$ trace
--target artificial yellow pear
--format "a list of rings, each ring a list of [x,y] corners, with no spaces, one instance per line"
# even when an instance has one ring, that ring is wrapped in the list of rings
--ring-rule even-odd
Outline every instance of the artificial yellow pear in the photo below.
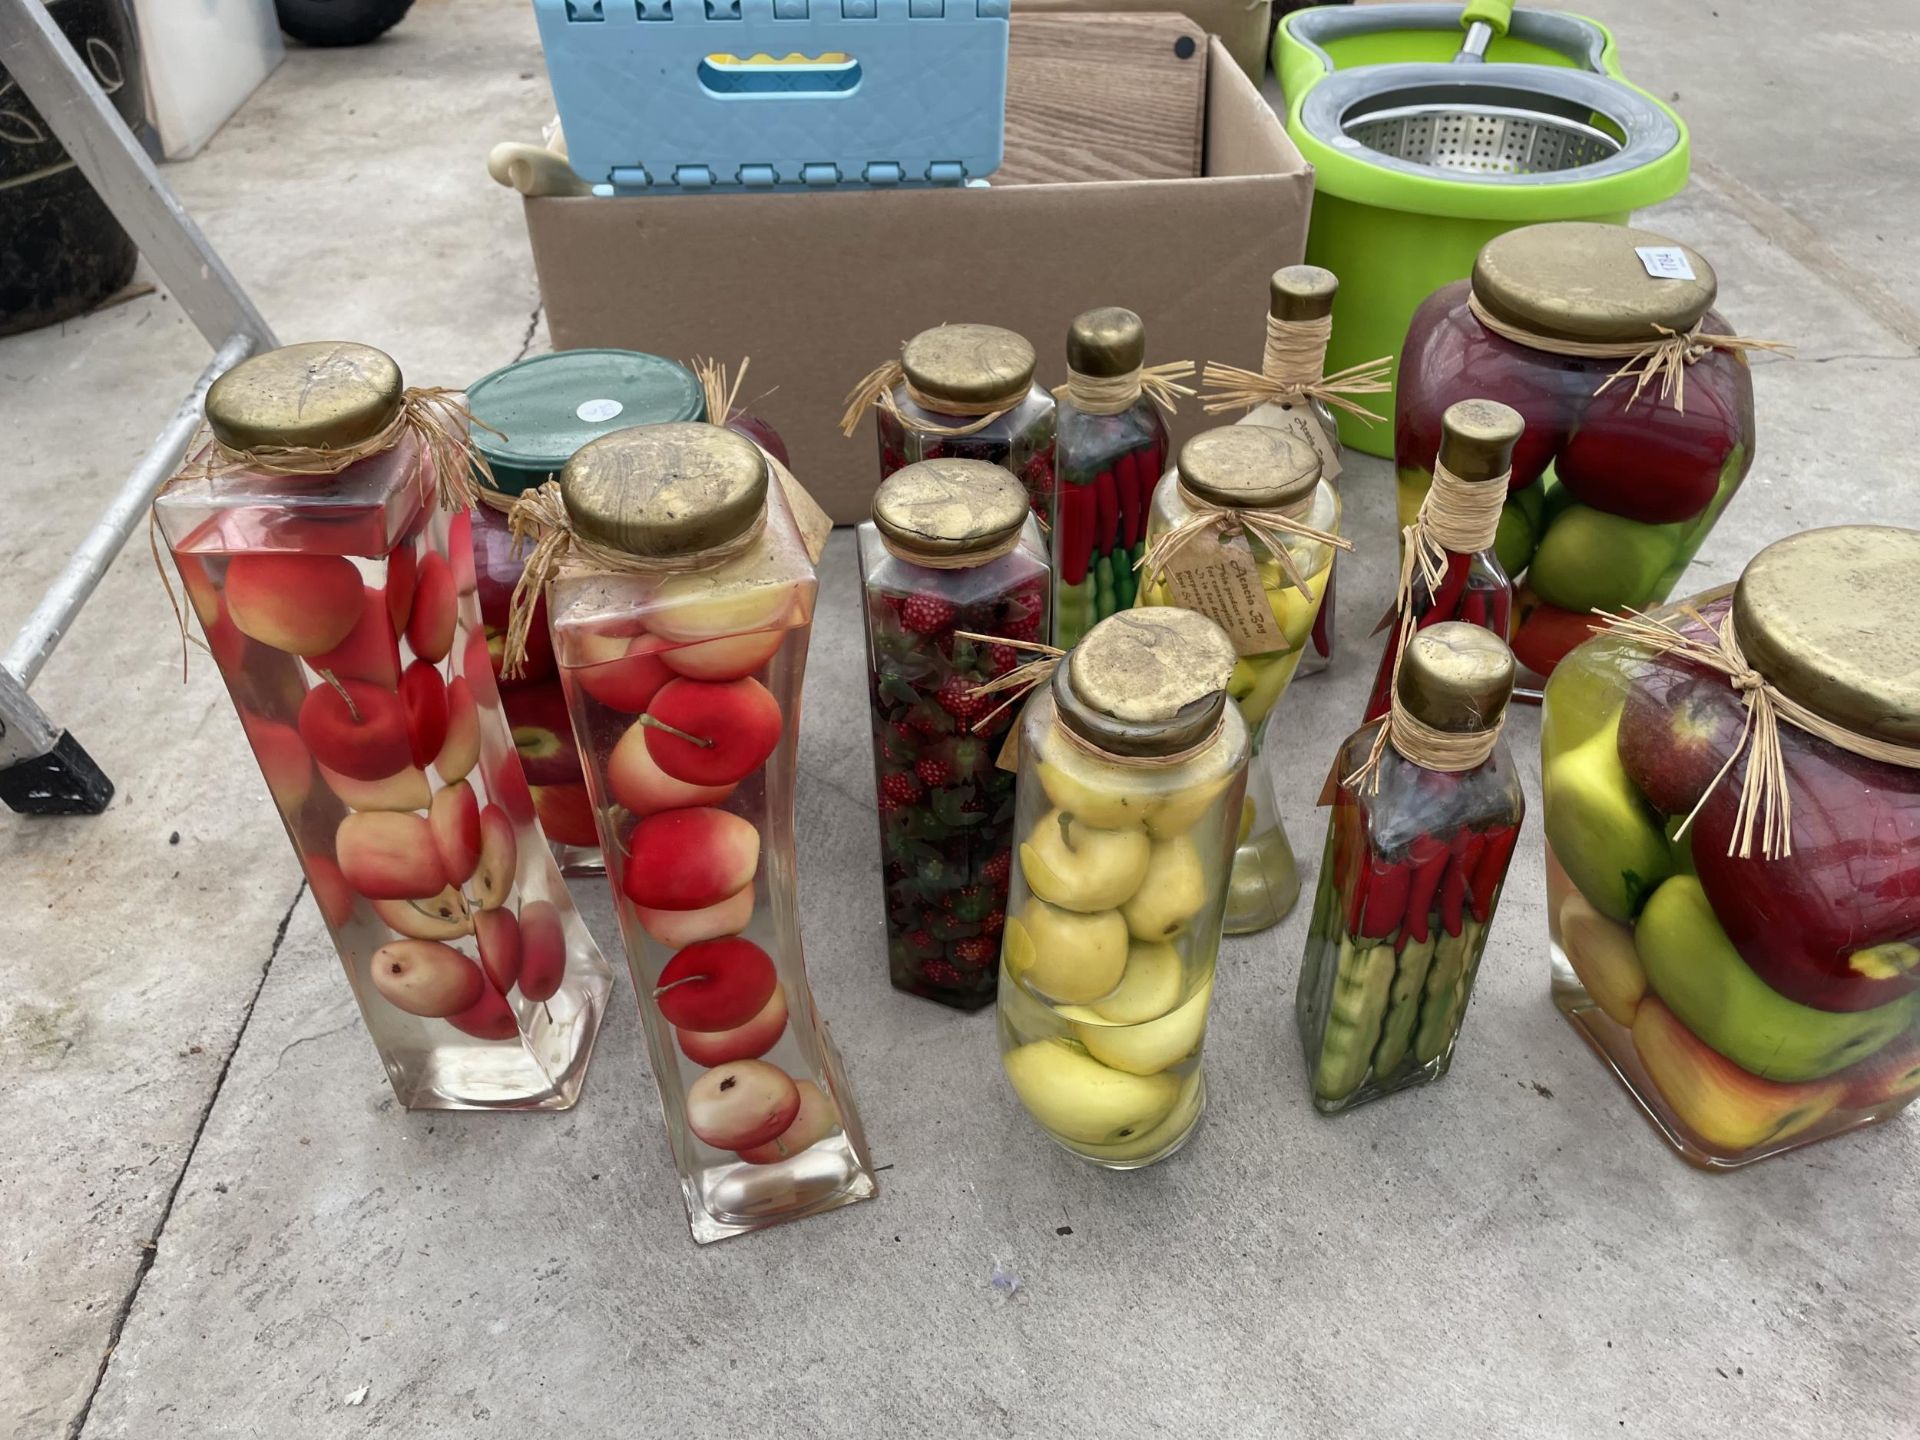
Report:
[[[1146,820],[1155,802],[1146,795],[1126,792],[1126,787],[1115,786],[1092,771],[1094,762],[1079,760],[1075,757],[1053,754],[1042,760],[1036,769],[1042,786],[1052,804],[1059,810],[1093,826],[1115,828],[1141,824]],[[1057,740],[1053,748],[1057,751],[1065,747]]]
[[[1044,1129],[1064,1140],[1085,1145],[1114,1145],[1133,1140],[1159,1124],[1173,1107],[1182,1089],[1178,1078],[1166,1075],[1139,1076],[1111,1069],[1077,1049],[1054,1039],[1022,1045],[1003,1056],[1004,1069],[1024,1106]]]
[[[1121,909],[1131,935],[1139,941],[1168,941],[1182,934],[1206,900],[1205,876],[1197,847],[1185,836],[1153,843],[1145,873],[1137,890]]]
[[[1020,864],[1030,890],[1041,899],[1077,912],[1090,913],[1113,910],[1133,897],[1147,874],[1151,845],[1144,830],[1137,826],[1115,829],[1096,827],[1063,810],[1050,810],[1019,849]]]
[[[1141,1024],[1166,1014],[1178,1005],[1184,988],[1183,965],[1178,951],[1170,944],[1136,942],[1129,946],[1125,970],[1117,987],[1092,1007],[1098,1018],[1114,1024]]]
[[[1230,783],[1232,775],[1199,783],[1161,799],[1153,807],[1146,820],[1147,832],[1156,840],[1174,838],[1191,830]]]
[[[1186,1076],[1172,1106],[1164,1118],[1150,1129],[1113,1144],[1086,1146],[1086,1154],[1105,1162],[1142,1161],[1158,1157],[1186,1135],[1196,1122],[1205,1095],[1202,1069],[1197,1068]]]
[[[1008,965],[1016,980],[1056,1001],[1075,1005],[1104,999],[1120,982],[1127,962],[1128,938],[1125,922],[1116,910],[1084,915],[1034,900],[1006,922],[1003,950]]]
[[[1059,1012],[1071,1021],[1074,1035],[1093,1057],[1104,1064],[1135,1075],[1154,1075],[1166,1070],[1192,1055],[1204,1037],[1211,995],[1210,980],[1177,1009],[1159,1019],[1142,1024],[1123,1026],[1098,1024],[1096,1012],[1073,1007]]]

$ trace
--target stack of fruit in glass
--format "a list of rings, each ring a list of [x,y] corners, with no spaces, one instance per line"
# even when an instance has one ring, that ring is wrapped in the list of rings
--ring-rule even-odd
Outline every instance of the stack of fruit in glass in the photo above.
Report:
[[[476,503],[462,524],[470,527],[485,643],[543,829],[568,874],[599,873],[603,868],[594,816],[553,657],[543,599],[531,626],[524,665],[513,679],[500,674],[511,601],[526,561],[509,534],[507,514],[517,496],[554,478],[582,445],[604,434],[636,425],[705,419],[701,384],[688,368],[661,357],[621,350],[587,349],[531,357],[491,373],[469,387],[468,400],[475,423],[473,447],[487,460],[486,477],[476,486]]]
[[[905,344],[899,361],[880,366],[853,393],[841,428],[851,437],[869,407],[876,411],[881,480],[906,465],[937,458],[973,459],[990,463],[1014,473],[1027,489],[1033,510],[1044,529],[1053,523],[1056,402],[1046,390],[1034,384],[1036,354],[1030,342],[1012,331],[988,325],[955,324],[924,331]]]
[[[1168,455],[1168,433],[1156,397],[1142,389],[1147,337],[1140,316],[1126,309],[1102,308],[1077,316],[1068,335],[1068,383],[1058,402],[1056,470],[1058,486],[1054,535],[1054,644],[1068,649],[1098,621],[1132,606],[1136,592],[1136,567],[1143,553],[1148,508]]]
[[[1920,1095],[1920,644],[1920,532],[1871,526],[1806,531],[1767,548],[1749,563],[1737,587],[1713,590],[1581,645],[1557,669],[1546,691],[1542,752],[1554,998],[1674,1147],[1696,1165],[1730,1168],[1890,1116]],[[1779,765],[1755,748],[1777,726]],[[1772,719],[1747,715],[1749,693]],[[1723,631],[1743,658],[1728,665]]]
[[[1718,289],[1712,268],[1698,253],[1648,232],[1609,225],[1564,222],[1524,227],[1493,238],[1480,253],[1471,279],[1439,289],[1416,312],[1401,358],[1396,416],[1396,457],[1402,525],[1410,523],[1426,490],[1446,408],[1459,399],[1485,397],[1510,405],[1523,416],[1526,432],[1514,452],[1511,491],[1495,548],[1504,570],[1520,582],[1512,641],[1519,662],[1541,676],[1591,633],[1592,610],[1644,609],[1665,599],[1736,491],[1753,461],[1754,435],[1751,377],[1739,340],[1712,309]],[[1655,352],[1673,336],[1670,369]]]
[[[1022,712],[1016,831],[1019,841],[1001,957],[999,1023],[1003,1065],[1019,1099],[1046,1134],[1076,1155],[1114,1169],[1138,1168],[1170,1155],[1190,1138],[1206,1101],[1201,1059],[1248,753],[1246,726],[1224,693],[1236,656],[1225,633],[1193,611],[1133,610],[1101,622],[1062,660]]]
[[[513,521],[524,534],[565,531],[591,548],[573,553],[547,588],[554,652],[583,755],[649,1050],[695,1240],[706,1243],[871,1197],[877,1188],[840,1064],[815,1011],[797,927],[793,811],[800,694],[817,583],[804,543],[763,451],[734,431],[678,422],[620,431],[584,446],[566,465],[559,485],[523,496]]]
[[[1279,923],[1299,897],[1296,860],[1276,808],[1272,768],[1279,752],[1266,743],[1275,706],[1298,667],[1331,573],[1340,519],[1340,497],[1321,478],[1319,457],[1304,439],[1271,427],[1241,424],[1204,432],[1182,447],[1175,476],[1154,492],[1139,602],[1143,606],[1177,605],[1200,610],[1227,630],[1239,654],[1227,687],[1253,738],[1255,764],[1240,825],[1225,927],[1228,934],[1252,933]],[[1182,535],[1191,536],[1163,567],[1156,553]]]
[[[1046,631],[1048,575],[1043,541],[1019,481],[1000,468],[976,461],[936,460],[905,467],[882,483],[859,535],[890,976],[895,988],[970,1011],[992,1002],[1007,897],[1014,804],[1014,776],[994,763],[1012,713],[975,689],[1016,669],[1026,656],[1018,644],[1039,641]]]
[[[1513,598],[1512,585],[1493,551],[1510,474],[1512,451],[1522,432],[1521,417],[1509,407],[1491,401],[1467,399],[1447,407],[1440,449],[1432,464],[1433,479],[1414,523],[1402,534],[1402,572],[1396,608],[1364,718],[1369,723],[1389,714],[1403,636],[1456,619],[1485,627],[1503,639],[1508,637]]]
[[[410,1109],[564,1109],[578,1099],[612,973],[577,916],[535,822],[534,802],[511,744],[479,624],[471,551],[436,504],[436,489],[458,490],[471,460],[459,412],[403,389],[399,370],[385,354],[356,344],[292,345],[243,362],[213,385],[205,407],[215,443],[194,456],[155,501],[157,520],[295,847],[397,1096]]]
[[[1296,1014],[1317,1110],[1335,1113],[1447,1074],[1525,811],[1520,778],[1499,734],[1516,673],[1512,655],[1500,638],[1480,626],[1454,620],[1419,631],[1407,645],[1397,673],[1394,707],[1388,719],[1349,736],[1334,762],[1337,787],[1315,906],[1296,994]]]

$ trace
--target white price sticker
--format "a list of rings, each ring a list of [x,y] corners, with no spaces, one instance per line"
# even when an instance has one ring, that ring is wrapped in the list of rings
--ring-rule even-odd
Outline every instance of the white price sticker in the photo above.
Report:
[[[619,416],[624,411],[624,404],[609,397],[585,401],[576,408],[576,416],[585,423],[601,423]]]
[[[1646,272],[1651,278],[1674,280],[1695,280],[1696,276],[1684,250],[1678,247],[1641,246],[1635,248]]]

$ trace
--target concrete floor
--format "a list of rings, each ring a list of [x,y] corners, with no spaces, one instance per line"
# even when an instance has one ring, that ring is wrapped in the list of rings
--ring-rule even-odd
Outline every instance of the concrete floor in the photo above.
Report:
[[[1138,1434],[1913,1435],[1920,1355],[1920,1122],[1908,1120],[1723,1178],[1695,1174],[1669,1154],[1547,1001],[1540,855],[1524,846],[1453,1075],[1441,1086],[1326,1123],[1309,1108],[1289,1008],[1305,916],[1227,951],[1208,1053],[1212,1107],[1200,1139],[1168,1165],[1115,1177],[1073,1163],[1027,1124],[997,1073],[991,1025],[896,996],[884,985],[864,726],[850,535],[831,543],[803,730],[803,901],[808,953],[884,1175],[879,1201],[706,1251],[689,1243],[629,997],[618,997],[582,1106],[568,1116],[411,1116],[396,1110],[210,665],[181,685],[173,624],[143,545],[130,546],[34,691],[113,773],[121,795],[101,819],[0,823],[0,931],[10,939],[0,1050],[11,1137],[0,1156],[0,1424],[17,1437],[585,1434]],[[1904,5],[1585,0],[1618,34],[1632,74],[1678,102],[1695,129],[1696,184],[1648,220],[1713,256],[1729,313],[1746,332],[1795,341],[1801,358],[1755,364],[1763,443],[1751,480],[1698,561],[1689,589],[1730,578],[1758,545],[1801,526],[1878,518],[1917,526],[1920,181],[1901,126],[1920,43]],[[173,184],[285,338],[367,337],[392,350],[415,382],[457,384],[545,342],[518,208],[480,169],[493,139],[532,136],[551,106],[525,0],[422,0],[390,39],[364,52],[297,52]],[[205,358],[198,336],[157,294],[54,331],[0,342],[0,381],[13,449],[0,568],[0,617],[18,619]],[[1313,792],[1371,673],[1363,625],[1386,600],[1385,566],[1354,566],[1341,667],[1289,700],[1284,811],[1309,866],[1320,842]],[[1392,545],[1386,466],[1356,459],[1347,485],[1358,543],[1376,556]],[[605,898],[581,887],[602,945],[618,953]],[[1520,715],[1511,743],[1531,755],[1535,717]]]

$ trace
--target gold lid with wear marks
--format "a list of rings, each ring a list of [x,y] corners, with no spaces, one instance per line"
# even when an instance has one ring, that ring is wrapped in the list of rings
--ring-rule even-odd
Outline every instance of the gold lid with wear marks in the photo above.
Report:
[[[1481,626],[1457,621],[1439,623],[1416,633],[1406,647],[1395,684],[1399,703],[1413,718],[1436,730],[1452,733],[1479,733],[1496,727],[1505,712],[1514,683],[1515,664],[1512,652],[1498,636]]]
[[[1219,724],[1227,700],[1226,687],[1237,659],[1233,644],[1222,629],[1199,613],[1175,607],[1154,607],[1120,612],[1092,627],[1053,674],[1053,693],[1060,720],[1083,738],[1116,755],[1147,756],[1175,754],[1204,742]]]
[[[1146,331],[1141,317],[1133,311],[1118,307],[1104,307],[1084,312],[1075,319],[1070,329],[1067,348],[1067,363],[1071,371],[1093,378],[1108,379],[1130,374],[1144,367],[1146,350]]]
[[[567,462],[560,479],[562,499],[575,532],[587,540],[640,557],[660,558],[697,553],[734,540],[758,520],[766,506],[769,474],[765,457],[753,442],[730,430],[698,422],[675,422],[618,430],[586,444]]]
[[[1330,315],[1339,287],[1339,281],[1332,271],[1317,266],[1298,265],[1281,268],[1270,279],[1270,318],[1285,322],[1308,322],[1323,319]]]
[[[924,557],[937,560],[992,550],[1003,545],[1021,530],[1030,511],[1026,488],[1005,468],[985,461],[943,458],[908,465],[887,478],[875,493],[871,511],[874,524],[890,545],[909,558]]]
[[[1549,338],[1601,343],[1659,339],[1658,326],[1684,334],[1714,306],[1718,284],[1711,265],[1694,250],[1649,231],[1589,222],[1552,222],[1522,227],[1495,237],[1481,249],[1472,270],[1471,292],[1494,318]],[[1657,279],[1649,274],[1635,247],[1657,247],[1681,251],[1695,279]]]
[[[343,449],[362,443],[390,425],[400,413],[405,395],[401,370],[389,356],[373,347],[351,342],[312,342],[286,346],[246,359],[218,378],[206,393],[205,418],[216,439],[230,450],[247,451],[268,447],[321,450]]]
[[[1034,348],[1025,338],[1005,328],[974,324],[954,324],[923,331],[905,344],[900,363],[910,387],[931,400],[945,400],[975,406],[995,402],[1016,403],[1030,388],[1037,363]]]
[[[1512,453],[1524,430],[1524,419],[1518,411],[1500,402],[1482,399],[1468,399],[1449,406],[1442,415],[1443,435],[1438,457],[1439,463],[1463,482],[1485,482],[1510,472]]]
[[[1198,499],[1221,508],[1267,509],[1294,505],[1312,494],[1321,477],[1321,462],[1311,444],[1291,433],[1272,427],[1243,423],[1220,427],[1194,436],[1181,449],[1177,464],[1181,483]]]

